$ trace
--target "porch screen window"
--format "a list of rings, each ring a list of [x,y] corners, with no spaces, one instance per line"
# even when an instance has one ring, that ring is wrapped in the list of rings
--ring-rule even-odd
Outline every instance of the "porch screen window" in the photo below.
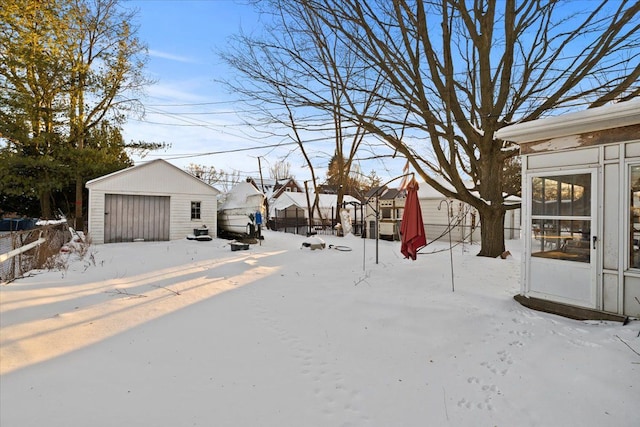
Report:
[[[199,201],[192,201],[191,204],[191,219],[193,220],[197,220],[201,219],[201,202]]]
[[[630,203],[629,228],[630,232],[629,247],[629,268],[640,268],[640,165],[632,165],[630,172]]]
[[[579,262],[590,263],[591,205],[591,174],[573,174],[571,175],[543,176],[532,178],[531,195],[531,256]]]

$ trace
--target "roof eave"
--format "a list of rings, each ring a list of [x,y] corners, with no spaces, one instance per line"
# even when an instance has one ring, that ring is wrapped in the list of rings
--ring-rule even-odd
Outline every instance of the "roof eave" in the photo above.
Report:
[[[640,123],[640,100],[633,100],[572,113],[510,125],[499,130],[495,133],[495,137],[520,144],[530,142],[550,139],[633,125]]]

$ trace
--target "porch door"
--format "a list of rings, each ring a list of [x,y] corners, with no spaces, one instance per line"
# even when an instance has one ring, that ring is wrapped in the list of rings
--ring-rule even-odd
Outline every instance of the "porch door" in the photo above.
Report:
[[[528,234],[527,266],[528,280],[525,286],[527,292],[532,296],[592,308],[596,308],[597,258],[597,250],[599,246],[597,234],[597,175],[595,169],[530,176],[528,180],[530,207]]]

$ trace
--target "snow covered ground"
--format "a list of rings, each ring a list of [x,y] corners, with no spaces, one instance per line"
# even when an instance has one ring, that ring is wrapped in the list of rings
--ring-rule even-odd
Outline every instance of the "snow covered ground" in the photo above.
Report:
[[[530,310],[512,300],[519,288],[519,241],[507,242],[513,256],[503,260],[476,257],[478,247],[458,246],[453,251],[453,293],[449,250],[419,256],[417,261],[401,259],[399,242],[379,241],[378,265],[374,240],[323,237],[328,244],[348,246],[352,251],[303,249],[303,237],[266,231],[264,241],[243,251],[231,251],[226,240],[125,243],[93,246],[83,260],[72,254],[66,271],[35,271],[30,277],[0,286],[0,423],[1,427],[146,426],[296,426],[639,426],[640,418],[640,323],[582,322]],[[445,243],[435,242],[422,252],[446,249]]]

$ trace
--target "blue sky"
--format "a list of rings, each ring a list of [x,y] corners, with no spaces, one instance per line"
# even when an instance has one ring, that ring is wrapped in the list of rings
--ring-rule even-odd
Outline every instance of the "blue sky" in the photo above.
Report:
[[[241,115],[242,105],[236,102],[226,88],[215,80],[224,78],[233,74],[219,58],[216,52],[225,48],[228,38],[242,31],[247,32],[260,31],[259,17],[250,5],[234,0],[146,0],[142,1],[126,1],[125,5],[138,9],[138,35],[148,46],[150,56],[146,74],[157,82],[148,88],[144,100],[146,115],[141,121],[132,117],[124,127],[124,139],[171,143],[171,149],[152,153],[143,159],[134,157],[135,164],[161,157],[180,167],[186,167],[191,163],[213,167],[229,172],[238,172],[241,178],[248,176],[259,177],[258,157],[260,156],[264,176],[269,177],[269,168],[279,160],[286,159],[295,178],[300,181],[311,178],[301,156],[290,145],[280,148],[269,147],[253,149],[279,143],[282,139],[266,139],[244,125]],[[314,168],[319,179],[324,180],[330,153],[322,152],[323,146],[315,153]],[[365,174],[374,168],[381,177],[387,176],[383,165],[363,167]]]
[[[225,48],[228,38],[242,31],[249,33],[261,30],[260,18],[251,5],[241,0],[139,0],[127,1],[123,5],[137,9],[138,37],[148,45],[150,55],[146,74],[157,82],[148,88],[144,100],[146,115],[142,120],[131,118],[124,128],[124,140],[170,143],[172,148],[151,153],[143,159],[134,157],[135,164],[161,157],[180,167],[186,167],[191,163],[213,167],[229,172],[238,172],[241,178],[248,176],[259,177],[258,157],[260,157],[263,175],[268,178],[270,166],[283,159],[290,164],[290,171],[298,181],[310,179],[310,174],[300,154],[290,145],[278,148],[264,146],[280,143],[282,139],[266,139],[242,123],[242,106],[225,87],[215,81],[233,74],[219,58],[216,52]],[[361,167],[367,175],[372,169],[385,180],[400,174],[405,161],[399,158],[395,163],[377,161]],[[315,174],[321,181],[325,179],[326,167],[331,157],[332,143],[327,146],[319,146],[313,154]]]
[[[229,102],[231,97],[223,87],[214,81],[228,73],[215,52],[224,47],[227,38],[241,29],[252,29],[257,19],[251,7],[231,0],[199,1],[168,0],[148,0],[144,1],[127,1],[125,5],[138,9],[137,21],[139,38],[149,47],[149,61],[146,72],[156,83],[149,87],[144,101],[146,113],[142,120],[130,119],[124,128],[125,140],[142,140],[172,144],[169,150],[152,153],[142,161],[162,157],[181,167],[194,163],[212,166],[226,171],[239,170],[244,174],[252,174],[257,171],[257,159],[250,160],[247,156],[259,156],[258,152],[250,152],[237,156],[215,155],[188,157],[184,156],[227,150],[231,146],[245,147],[256,146],[255,142],[246,139],[237,128],[240,121],[234,114],[234,104]]]
[[[171,145],[171,149],[154,152],[143,159],[133,158],[136,163],[161,157],[180,167],[186,167],[191,163],[214,167],[219,170],[239,173],[240,177],[259,177],[258,160],[260,156],[264,175],[268,176],[270,166],[283,159],[290,163],[292,175],[300,181],[310,178],[310,174],[300,154],[290,145],[274,148],[282,139],[267,138],[244,125],[242,114],[243,106],[218,80],[233,77],[233,72],[219,59],[217,52],[225,49],[228,38],[242,31],[252,33],[261,29],[260,18],[247,0],[124,0],[123,5],[137,9],[138,37],[148,45],[150,56],[146,74],[157,82],[148,88],[144,102],[146,114],[142,120],[131,118],[124,128],[125,141],[164,142]],[[405,159],[368,161],[360,166],[365,175],[374,169],[384,182],[401,174]],[[314,146],[312,153],[316,176],[323,181],[334,146],[326,142]]]

